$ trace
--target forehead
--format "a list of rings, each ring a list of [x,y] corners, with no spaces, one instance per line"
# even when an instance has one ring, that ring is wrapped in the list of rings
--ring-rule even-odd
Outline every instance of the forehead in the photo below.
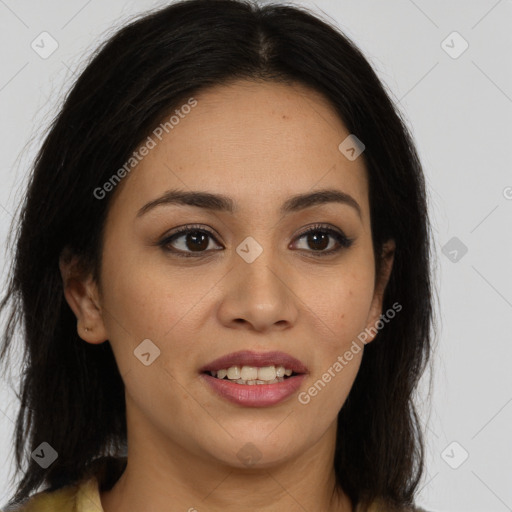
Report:
[[[350,134],[328,101],[316,91],[298,84],[238,81],[227,85],[213,87],[194,95],[191,108],[178,105],[149,136],[151,148],[121,185],[118,196],[124,198],[122,205],[134,209],[170,189],[203,190],[233,197],[239,209],[259,210],[263,207],[276,209],[289,196],[319,189],[336,187],[357,198],[365,215],[368,209],[366,168],[362,157],[352,161],[346,158],[337,147]]]

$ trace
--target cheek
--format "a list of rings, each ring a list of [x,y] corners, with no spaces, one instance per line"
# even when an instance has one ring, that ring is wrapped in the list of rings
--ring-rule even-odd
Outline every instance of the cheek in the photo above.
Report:
[[[197,318],[198,305],[204,300],[205,292],[215,284],[211,277],[204,280],[190,279],[190,274],[180,273],[170,267],[149,264],[148,259],[136,258],[125,259],[119,258],[120,250],[117,254],[105,252],[102,278],[104,286],[104,295],[102,303],[104,323],[119,366],[130,366],[137,362],[133,357],[133,352],[143,340],[149,339],[161,350],[161,361],[168,356],[174,359],[185,353],[179,342],[180,337],[170,345],[169,341],[176,338],[176,334],[192,322],[200,322]]]
[[[340,350],[361,332],[366,327],[372,301],[374,289],[374,274],[370,267],[357,271],[340,271],[327,278],[317,279],[314,287],[309,283],[308,292],[304,289],[299,296],[308,298],[304,301],[307,306],[322,335],[318,338],[324,340],[323,342],[334,350]]]
[[[346,260],[346,264],[328,279],[321,279],[322,287],[317,288],[309,303],[318,329],[324,334],[316,337],[316,345],[314,369],[304,392],[299,398],[299,402],[305,407],[304,413],[311,418],[321,418],[326,425],[333,421],[346,400],[359,370],[363,355],[364,347],[358,337],[366,328],[374,291],[374,278],[373,259],[369,250],[362,252],[354,253],[352,258]]]

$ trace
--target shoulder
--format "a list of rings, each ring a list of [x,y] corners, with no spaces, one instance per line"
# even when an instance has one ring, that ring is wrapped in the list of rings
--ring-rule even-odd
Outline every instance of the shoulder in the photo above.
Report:
[[[87,512],[92,509],[98,512],[102,512],[97,478],[93,477],[78,483],[68,485],[53,491],[41,491],[31,496],[24,501],[14,506],[1,508],[0,512]]]
[[[127,457],[104,456],[97,459],[92,463],[80,481],[61,487],[55,490],[47,490],[36,493],[15,506],[0,508],[0,512],[103,512],[100,496],[100,491],[109,489],[119,477],[126,467]]]
[[[14,506],[2,508],[1,512],[68,512],[75,511],[76,507],[76,499],[78,486],[74,485],[69,485],[54,491],[41,491],[31,496],[22,502]]]

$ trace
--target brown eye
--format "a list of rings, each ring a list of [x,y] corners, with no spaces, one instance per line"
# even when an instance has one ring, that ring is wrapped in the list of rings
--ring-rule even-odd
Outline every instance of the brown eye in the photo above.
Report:
[[[166,238],[158,244],[164,249],[177,255],[186,257],[191,255],[191,253],[195,253],[199,256],[203,253],[212,250],[212,241],[216,242],[215,238],[212,233],[206,230],[202,229],[186,227]],[[213,249],[216,249],[215,244],[213,244]],[[223,248],[217,245],[217,248]]]
[[[199,231],[196,231],[185,234],[185,244],[187,248],[192,251],[202,251],[207,249],[209,244],[209,235]]]
[[[313,226],[301,234],[298,238],[299,241],[304,240],[305,247],[297,247],[298,249],[316,253],[319,255],[326,255],[338,252],[343,248],[349,248],[353,241],[337,230],[323,226]]]
[[[329,245],[330,239],[330,235],[325,233],[317,232],[315,233],[310,233],[306,235],[307,243],[311,249],[321,251],[326,249]]]

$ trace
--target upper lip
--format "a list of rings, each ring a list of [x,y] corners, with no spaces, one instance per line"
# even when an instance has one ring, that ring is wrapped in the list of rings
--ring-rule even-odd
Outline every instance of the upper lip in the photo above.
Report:
[[[202,367],[200,370],[202,372],[217,371],[221,369],[227,369],[233,366],[251,366],[256,367],[273,366],[282,366],[295,372],[300,374],[308,372],[306,366],[297,359],[288,354],[279,351],[263,352],[256,352],[247,350],[243,350],[220,357]]]

